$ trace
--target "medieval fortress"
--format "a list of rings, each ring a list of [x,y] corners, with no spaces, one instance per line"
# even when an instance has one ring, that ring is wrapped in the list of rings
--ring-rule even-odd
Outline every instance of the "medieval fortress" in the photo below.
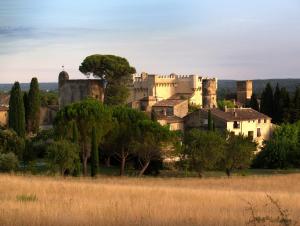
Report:
[[[198,75],[179,75],[175,74],[165,75],[157,75],[151,74],[143,73],[139,76],[135,75],[133,78],[133,82],[131,88],[130,86],[131,93],[130,97],[128,101],[133,107],[145,111],[150,111],[152,107],[156,104],[161,101],[168,100],[188,100],[190,105],[194,105],[201,108],[213,108],[217,107],[217,78],[204,78]]]

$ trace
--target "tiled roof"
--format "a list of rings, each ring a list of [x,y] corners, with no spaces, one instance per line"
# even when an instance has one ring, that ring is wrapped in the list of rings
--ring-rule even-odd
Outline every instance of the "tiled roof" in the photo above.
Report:
[[[185,119],[175,116],[157,116],[157,120],[159,121],[160,120],[164,120],[168,123],[170,123],[183,122],[184,120]]]
[[[163,100],[158,102],[153,105],[155,107],[170,107],[175,106],[182,103],[183,102],[187,100],[168,99],[167,100]]]
[[[216,108],[212,109],[211,110],[211,114],[216,117],[225,121],[244,121],[248,120],[265,119],[271,119],[271,118],[264,114],[254,110],[255,109],[247,108],[230,108],[226,110],[226,112]],[[200,109],[203,111],[208,112],[208,109]]]

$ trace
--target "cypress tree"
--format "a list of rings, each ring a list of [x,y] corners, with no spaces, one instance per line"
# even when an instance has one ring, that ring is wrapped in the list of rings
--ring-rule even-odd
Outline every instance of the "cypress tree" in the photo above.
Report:
[[[290,113],[291,109],[291,101],[289,93],[286,89],[287,88],[281,88],[280,92],[281,94],[281,100],[282,116],[282,122],[283,122],[287,123],[291,121]]]
[[[295,93],[293,101],[294,108],[292,118],[292,122],[298,122],[296,121],[300,120],[300,87],[297,87]]]
[[[251,108],[257,111],[259,111],[259,105],[256,94],[254,92],[251,97],[249,105],[250,107]]]
[[[269,117],[273,117],[273,90],[270,84],[271,83],[268,83],[265,88],[263,92],[262,91],[261,100],[261,106],[260,108],[261,112],[269,116]]]
[[[10,96],[9,107],[9,127],[14,130],[15,130],[18,135],[22,137],[25,137],[25,113],[23,97],[20,86],[19,82],[15,82],[11,90]]]
[[[213,130],[213,123],[211,114],[211,110],[209,110],[208,113],[208,130],[211,131]]]
[[[23,98],[25,113],[25,125],[26,125],[25,127],[28,132],[28,93],[26,92],[23,93]]]
[[[72,141],[74,144],[78,144],[79,142],[78,133],[78,129],[76,124],[74,121],[72,128]]]
[[[28,132],[30,132],[37,133],[39,129],[40,113],[40,109],[41,105],[40,96],[39,86],[37,78],[32,78],[28,95],[28,117],[27,115],[28,121]]]
[[[283,106],[282,102],[281,91],[279,87],[279,85],[277,82],[276,88],[274,94],[274,106],[273,121],[274,123],[278,123],[282,122],[283,112]]]
[[[99,168],[99,160],[98,147],[96,137],[96,130],[94,126],[92,130],[92,134],[91,151],[91,176],[94,177],[97,175]]]

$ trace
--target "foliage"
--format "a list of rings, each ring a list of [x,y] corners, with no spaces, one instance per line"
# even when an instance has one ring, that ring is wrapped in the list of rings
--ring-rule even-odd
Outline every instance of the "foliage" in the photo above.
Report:
[[[284,124],[275,130],[271,139],[265,143],[265,147],[259,152],[254,161],[253,166],[260,168],[278,168],[283,169],[291,167],[300,167],[300,124],[299,122],[295,124]]]
[[[204,131],[196,129],[192,129],[186,133],[184,137],[183,152],[183,156],[188,160],[188,164],[192,169],[197,171],[199,176],[202,177],[203,170],[209,170],[215,168],[217,164],[221,159],[224,151],[225,145],[225,139],[218,133],[210,131]]]
[[[222,99],[224,100],[220,100],[217,102],[219,110],[220,109],[225,110],[225,106],[228,108],[233,108],[235,107],[235,103],[233,101],[229,100],[228,100]]]
[[[41,106],[46,107],[44,106],[53,105],[58,105],[58,93],[53,91],[40,91]]]
[[[237,136],[232,133],[230,133],[226,141],[226,147],[224,150],[224,155],[222,159],[223,166],[222,166],[226,171],[227,175],[230,176],[232,171],[232,170],[239,169],[245,169],[249,167],[250,166],[254,156],[254,154],[256,150],[257,144],[247,137],[240,135]]]
[[[79,70],[86,75],[89,76],[91,75],[106,80],[108,84],[105,93],[105,103],[111,105],[125,104],[129,94],[128,86],[130,83],[132,74],[136,72],[135,68],[131,67],[128,61],[124,58],[118,56],[110,55],[104,55],[97,54],[86,57],[79,67]]]
[[[46,157],[49,162],[50,168],[55,172],[58,168],[60,173],[63,177],[67,171],[71,173],[76,170],[76,166],[78,166],[78,162],[80,162],[79,153],[79,149],[78,145],[72,143],[66,140],[59,140],[61,141],[56,141],[51,143],[47,148],[47,155]]]
[[[137,123],[137,134],[131,144],[133,152],[138,158],[141,168],[141,170],[138,176],[142,176],[147,169],[149,165],[152,160],[161,160],[162,156],[162,148],[167,148],[167,144],[171,143],[173,135],[171,131],[166,127],[161,126],[159,123],[148,120],[143,120]]]
[[[270,84],[271,83],[268,83],[265,88],[263,92],[262,91],[261,100],[261,106],[260,108],[261,112],[269,116],[269,117],[273,117],[273,108],[274,110],[273,103],[273,90]]]
[[[28,106],[26,107],[27,111],[27,116],[26,114],[27,122],[27,131],[35,134],[38,132],[39,128],[40,115],[40,111],[41,103],[39,86],[37,78],[32,78],[28,95]]]
[[[56,134],[65,139],[72,140],[73,131],[71,126],[75,123],[79,133],[79,143],[81,148],[81,152],[83,163],[83,171],[84,175],[87,175],[87,162],[90,157],[91,151],[91,136],[93,127],[95,127],[96,133],[96,138],[98,145],[103,141],[103,137],[112,129],[112,123],[111,110],[106,106],[102,104],[98,101],[93,99],[88,99],[83,101],[72,104],[67,106],[58,112],[54,124]]]
[[[95,127],[93,127],[92,132],[91,152],[91,176],[94,177],[96,176],[99,170],[99,158],[98,147],[98,143],[96,139],[96,132]]]
[[[14,153],[20,160],[23,158],[23,154],[25,146],[25,144],[23,138],[19,137],[15,131],[11,130],[1,130],[0,128],[0,153]]]
[[[208,123],[207,128],[209,131],[213,131],[213,129],[214,125],[212,124],[214,124],[213,121],[211,111],[210,109],[208,112]]]
[[[24,106],[23,97],[20,86],[19,82],[15,82],[11,90],[11,94],[9,104],[9,128],[10,128],[16,131],[19,136],[24,137],[25,135],[25,110]]]
[[[193,104],[189,104],[188,107],[188,111],[191,113],[196,111],[200,109],[201,107],[199,105]]]
[[[249,105],[249,107],[257,111],[258,111],[260,110],[258,101],[257,97],[255,93],[253,93],[250,100]]]
[[[0,171],[7,172],[12,171],[16,169],[17,169],[18,165],[18,160],[17,156],[13,153],[11,152],[7,152],[9,153],[0,153]]]

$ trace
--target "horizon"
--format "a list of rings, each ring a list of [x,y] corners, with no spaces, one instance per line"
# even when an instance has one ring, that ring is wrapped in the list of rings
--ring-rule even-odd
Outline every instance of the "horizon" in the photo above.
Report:
[[[32,77],[37,77],[41,83],[56,82],[63,65],[72,78],[77,79],[86,77],[77,69],[85,57],[92,54],[114,54],[127,58],[130,64],[136,68],[139,74],[144,71],[153,74],[199,74],[210,77],[216,77],[220,80],[277,79],[300,79],[300,65],[297,61],[300,57],[300,2],[296,0],[288,0],[283,2],[279,0],[274,0],[243,2],[236,0],[204,0],[200,2],[195,0],[188,0],[183,2],[179,0],[166,0],[162,2],[158,0],[148,0],[141,2],[134,0],[105,0],[100,2],[95,0],[79,1],[63,0],[41,1],[29,0],[24,3],[18,0],[4,0],[0,6],[0,68],[1,82],[10,84],[16,81],[23,83],[28,83]]]

